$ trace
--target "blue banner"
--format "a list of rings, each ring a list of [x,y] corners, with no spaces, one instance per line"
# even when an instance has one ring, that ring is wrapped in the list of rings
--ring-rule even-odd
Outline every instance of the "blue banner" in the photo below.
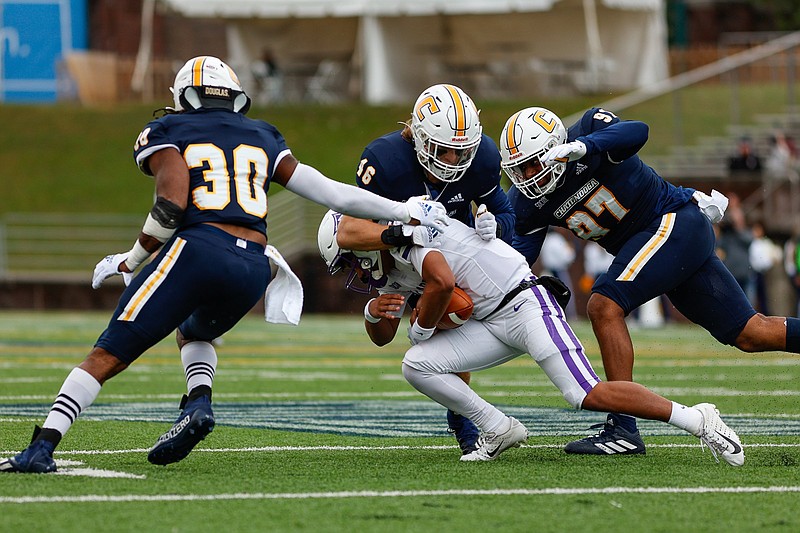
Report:
[[[0,102],[54,102],[58,95],[59,70],[65,53],[87,49],[88,32],[87,0],[62,0],[58,1],[36,0],[0,0]]]

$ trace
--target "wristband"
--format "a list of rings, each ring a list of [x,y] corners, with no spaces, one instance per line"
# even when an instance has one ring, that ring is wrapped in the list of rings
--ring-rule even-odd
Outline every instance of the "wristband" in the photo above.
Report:
[[[130,271],[134,272],[138,266],[148,258],[150,257],[151,253],[142,246],[138,240],[134,244],[132,249],[128,253],[128,255],[124,262]]]
[[[436,327],[429,328],[425,328],[419,325],[419,324],[416,320],[410,329],[410,334],[415,342],[419,342],[427,339],[431,337],[435,331]]]
[[[414,244],[412,234],[405,235],[402,225],[389,225],[381,234],[381,243],[394,247],[406,246]]]
[[[364,317],[366,321],[373,324],[377,323],[382,319],[379,317],[375,317],[370,313],[369,308],[371,302],[377,298],[372,298],[366,303],[364,310]]]

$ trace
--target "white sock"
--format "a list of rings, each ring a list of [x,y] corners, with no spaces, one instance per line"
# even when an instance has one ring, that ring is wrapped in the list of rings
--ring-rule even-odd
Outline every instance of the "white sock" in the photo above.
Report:
[[[201,384],[212,387],[217,364],[217,355],[212,343],[201,341],[194,341],[185,344],[181,350],[181,356],[182,362],[185,372],[188,393]]]
[[[57,430],[63,437],[83,410],[94,402],[100,391],[101,385],[96,379],[83,369],[75,367],[66,378],[42,427]]]
[[[668,423],[692,434],[698,436],[702,429],[703,421],[703,416],[701,412],[695,409],[672,401],[672,411]]]

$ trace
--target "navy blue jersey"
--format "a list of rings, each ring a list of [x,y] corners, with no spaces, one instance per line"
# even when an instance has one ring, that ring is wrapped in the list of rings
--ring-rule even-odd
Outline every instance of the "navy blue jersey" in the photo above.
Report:
[[[404,201],[413,196],[427,195],[444,205],[450,217],[469,225],[474,225],[471,203],[486,204],[489,212],[495,215],[503,239],[509,243],[513,235],[515,216],[508,198],[500,185],[500,156],[496,145],[492,139],[484,134],[475,157],[465,174],[457,182],[433,184],[427,179],[424,168],[419,162],[412,142],[405,140],[399,130],[380,137],[369,144],[364,151],[356,175],[357,185],[381,196],[397,201]]]
[[[524,196],[514,187],[508,193],[517,217],[515,246],[532,263],[537,257],[546,233],[545,228],[550,225],[565,227],[581,238],[594,240],[612,254],[616,255],[624,243],[666,213],[674,211],[690,201],[693,189],[674,186],[662,178],[636,155],[647,140],[648,128],[646,124],[636,121],[622,121],[612,113],[599,108],[592,108],[568,129],[568,142],[578,140],[587,146],[587,154],[579,160],[568,163],[560,185],[546,196],[533,200]]]
[[[247,227],[266,234],[267,192],[278,159],[289,152],[283,137],[275,127],[263,121],[250,119],[242,114],[223,109],[199,109],[191,111],[167,115],[149,123],[140,135],[134,147],[134,158],[144,173],[151,175],[148,163],[149,156],[159,150],[172,147],[180,152],[190,169],[190,197],[179,233],[183,228],[206,222],[226,223]]]

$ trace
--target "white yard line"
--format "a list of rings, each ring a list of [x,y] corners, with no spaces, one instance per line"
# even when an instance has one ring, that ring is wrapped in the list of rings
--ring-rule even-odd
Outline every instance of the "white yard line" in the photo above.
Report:
[[[381,446],[326,446],[277,446],[226,448],[195,448],[192,453],[242,453],[265,452],[310,451],[379,451],[402,450],[437,450],[456,449],[457,445],[429,445],[417,446],[403,445]],[[55,456],[86,455],[108,455],[150,452],[150,448],[136,448],[134,449],[108,450],[55,450]],[[800,448],[800,443],[753,443],[746,444],[746,448]],[[683,444],[654,444],[648,443],[647,448],[697,448],[701,446],[698,442]],[[562,448],[564,444],[522,444],[520,448],[543,449]],[[20,451],[0,451],[0,457],[12,456]]]
[[[302,492],[298,493],[259,493],[183,494],[144,495],[138,494],[108,495],[92,494],[68,496],[40,496],[0,497],[0,503],[29,504],[55,503],[112,502],[208,501],[233,500],[286,500],[311,499],[379,498],[454,496],[518,496],[561,495],[654,494],[708,494],[727,493],[736,494],[759,493],[800,493],[800,486],[745,487],[620,487],[586,488],[557,487],[540,489],[497,489],[453,490],[389,491]]]

